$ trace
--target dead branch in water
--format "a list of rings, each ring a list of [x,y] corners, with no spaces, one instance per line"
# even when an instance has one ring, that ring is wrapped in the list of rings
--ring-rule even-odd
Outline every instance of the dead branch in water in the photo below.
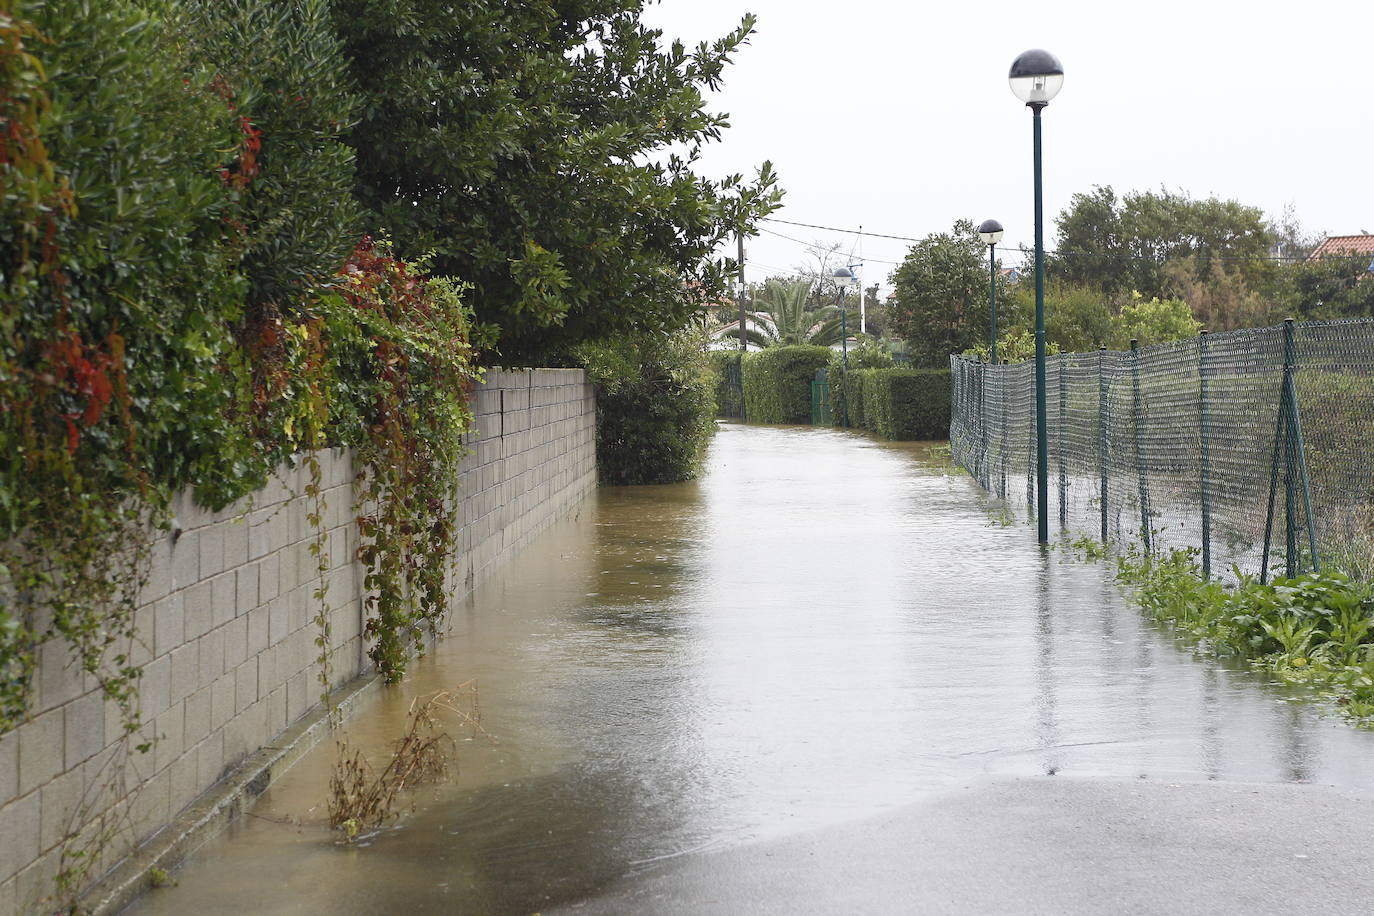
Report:
[[[471,729],[473,736],[486,733],[481,729],[476,680],[470,680],[454,688],[412,701],[403,735],[396,743],[387,765],[377,773],[359,750],[350,747],[345,739],[338,742],[338,759],[330,780],[329,821],[331,827],[342,830],[347,839],[352,840],[361,833],[380,827],[397,815],[400,797],[406,789],[437,782],[448,776],[451,764],[456,768],[454,739],[440,728],[436,717],[443,713],[457,718],[460,725]]]

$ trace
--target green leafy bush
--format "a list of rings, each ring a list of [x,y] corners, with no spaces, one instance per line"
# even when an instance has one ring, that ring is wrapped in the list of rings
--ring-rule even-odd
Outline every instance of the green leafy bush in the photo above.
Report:
[[[737,349],[727,351],[711,351],[708,355],[708,362],[711,374],[717,416],[736,418],[741,417],[743,405],[739,379],[741,355]]]
[[[743,382],[747,416],[751,422],[807,424],[811,423],[811,385],[817,369],[827,367],[831,350],[820,346],[801,345],[797,346],[777,346],[746,355],[743,361]]]
[[[704,336],[693,327],[670,335],[654,335],[599,344],[584,344],[578,351],[597,390],[597,457],[599,480],[604,484],[620,485],[674,483],[697,476],[714,427],[713,381],[704,350]]]

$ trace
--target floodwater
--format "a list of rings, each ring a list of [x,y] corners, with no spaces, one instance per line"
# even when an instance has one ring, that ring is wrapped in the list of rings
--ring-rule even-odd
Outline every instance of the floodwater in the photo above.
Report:
[[[454,611],[453,631],[402,686],[365,708],[345,725],[350,741],[378,753],[400,733],[411,698],[475,679],[486,737],[461,734],[454,779],[417,795],[413,811],[360,846],[337,845],[323,822],[333,745],[319,746],[266,793],[250,815],[210,844],[176,875],[179,886],[147,894],[134,913],[528,913],[572,904],[675,858],[868,817],[976,777],[1044,775],[1182,782],[1307,782],[1374,791],[1374,733],[1352,728],[1252,672],[1197,656],[1124,602],[1105,567],[1036,546],[1033,529],[1014,523],[932,444],[891,444],[828,429],[721,425],[699,483],[605,490]]]

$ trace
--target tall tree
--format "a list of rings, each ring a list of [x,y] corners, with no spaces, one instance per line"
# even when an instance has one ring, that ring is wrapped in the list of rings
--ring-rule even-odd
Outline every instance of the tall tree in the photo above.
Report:
[[[558,356],[582,340],[679,328],[698,305],[725,292],[731,263],[715,253],[721,243],[775,207],[780,196],[768,162],[751,183],[737,175],[713,182],[692,171],[704,145],[719,139],[727,119],[705,109],[702,91],[717,89],[727,64],[753,31],[752,16],[723,39],[688,50],[679,42],[661,48],[661,33],[641,23],[644,0],[544,0],[534,3],[431,0],[335,0],[335,20],[363,101],[353,137],[358,169],[357,193],[376,227],[391,234],[403,256],[433,253],[433,268],[469,282],[478,319],[499,329],[499,361],[517,363]]]
[[[1252,284],[1261,273],[1275,236],[1259,208],[1213,197],[1201,200],[1170,191],[1130,193],[1119,199],[1110,186],[1097,186],[1090,194],[1074,194],[1069,207],[1056,219],[1060,237],[1051,264],[1052,274],[1070,282],[1094,286],[1115,299],[1132,290],[1150,298],[1164,294],[1166,263],[1189,258],[1198,277],[1208,279],[1214,263],[1227,273],[1239,275]]]
[[[913,246],[891,278],[895,286],[895,303],[889,310],[889,323],[892,333],[906,341],[913,363],[922,366],[944,366],[950,354],[963,352],[988,336],[990,325],[989,280],[985,249],[970,220],[959,220],[948,233],[932,234]],[[1005,283],[998,274],[999,301],[1005,299]]]

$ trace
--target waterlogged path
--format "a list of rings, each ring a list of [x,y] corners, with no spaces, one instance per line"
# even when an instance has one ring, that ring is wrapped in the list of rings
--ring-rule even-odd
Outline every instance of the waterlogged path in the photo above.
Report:
[[[376,751],[397,736],[411,697],[477,679],[486,738],[460,742],[457,778],[418,797],[416,811],[360,848],[336,845],[321,820],[333,747],[319,747],[264,795],[254,812],[175,875],[180,886],[150,893],[133,913],[214,913],[851,912],[1367,912],[1374,907],[1374,733],[1352,729],[1249,672],[1196,657],[1124,602],[1103,566],[1040,550],[1025,525],[998,525],[996,506],[930,448],[823,430],[722,426],[700,483],[606,491],[456,610],[453,632],[399,689],[347,723],[350,740]]]

